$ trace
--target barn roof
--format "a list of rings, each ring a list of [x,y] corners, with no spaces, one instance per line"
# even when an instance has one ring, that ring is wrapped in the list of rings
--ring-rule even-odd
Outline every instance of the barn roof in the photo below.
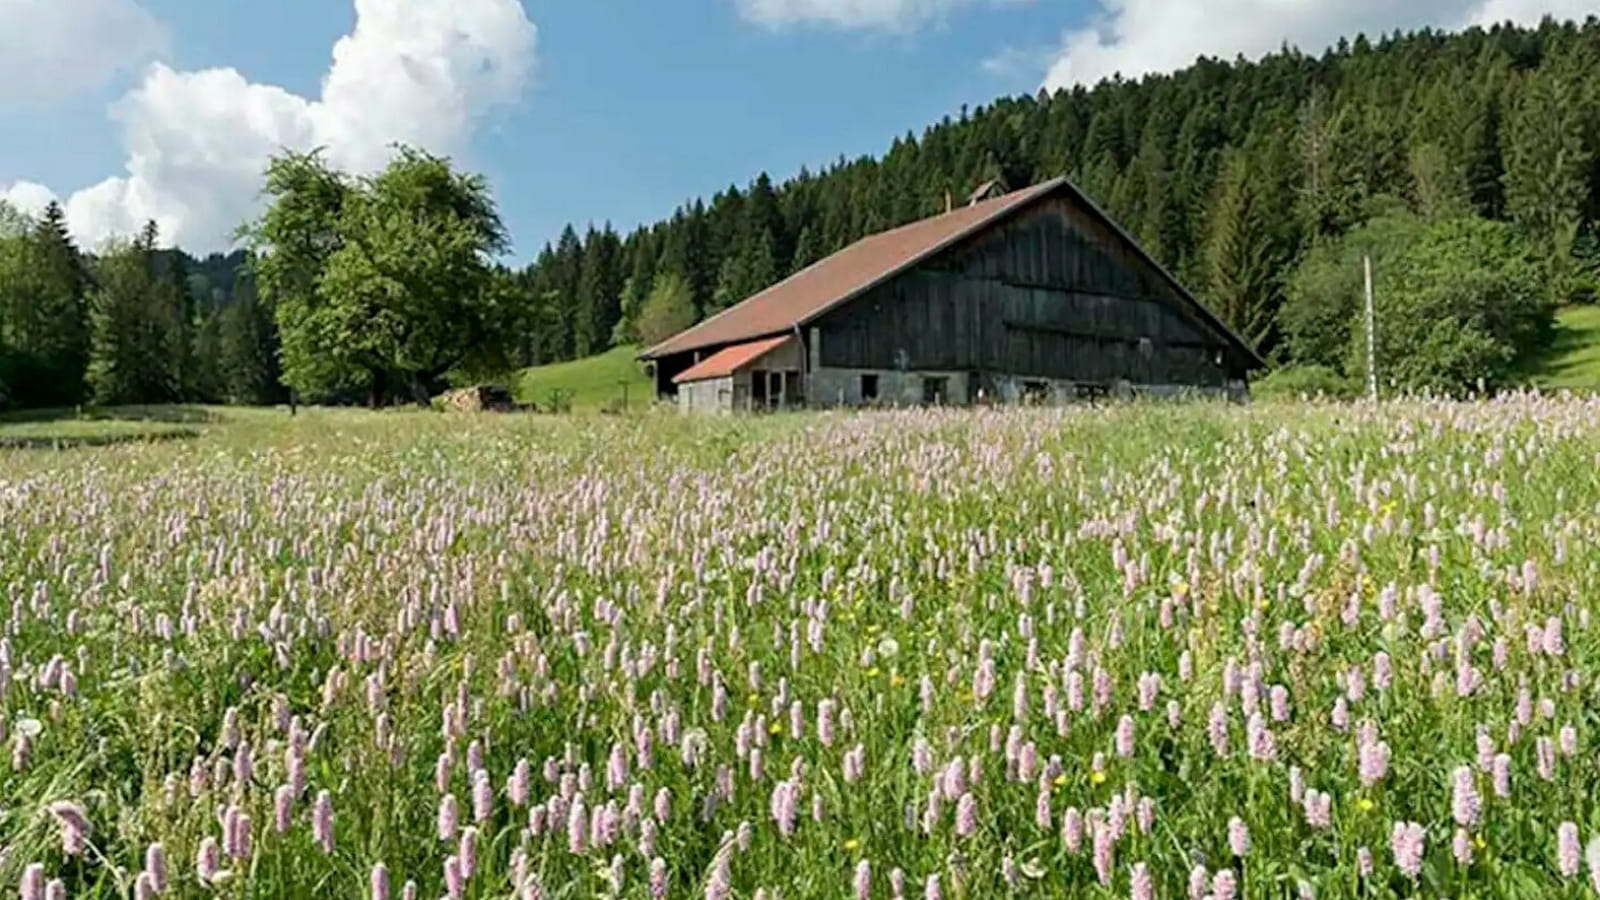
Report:
[[[1062,177],[865,238],[692,327],[640,353],[640,359],[653,359],[791,332],[831,310],[959,242],[1002,221],[1057,191],[1068,191],[1075,201],[1119,235],[1177,291],[1194,312],[1229,340],[1254,366],[1266,366],[1253,349],[1199,302],[1195,297],[1118,225],[1066,178]]]
[[[724,377],[732,374],[745,365],[778,348],[793,339],[790,335],[776,337],[728,346],[674,377],[674,383],[684,383]]]

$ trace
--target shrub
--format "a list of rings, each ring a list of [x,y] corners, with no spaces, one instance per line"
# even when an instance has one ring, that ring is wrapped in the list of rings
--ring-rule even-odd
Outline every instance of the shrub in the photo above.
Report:
[[[1361,384],[1357,380],[1341,374],[1331,367],[1315,364],[1285,366],[1273,371],[1252,386],[1252,393],[1258,398],[1264,400],[1293,400],[1314,399],[1351,400],[1361,395]]]

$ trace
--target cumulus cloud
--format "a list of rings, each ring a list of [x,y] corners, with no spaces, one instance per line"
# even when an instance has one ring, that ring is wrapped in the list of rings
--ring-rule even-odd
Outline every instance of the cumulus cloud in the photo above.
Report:
[[[57,199],[52,191],[43,185],[26,181],[20,181],[0,191],[0,201],[9,205],[15,209],[31,216],[36,216],[52,201]]]
[[[133,0],[0,0],[0,105],[47,104],[102,86],[113,73],[137,66],[164,51],[169,40],[165,26]]]
[[[1475,24],[1490,25],[1509,21],[1527,24],[1537,22],[1547,15],[1560,19],[1580,21],[1599,12],[1592,0],[1486,0],[1475,16]]]
[[[1592,12],[1591,0],[1412,0],[1400,4],[1388,0],[1158,0],[1100,0],[1088,26],[1067,31],[1043,84],[1048,89],[1095,82],[1118,73],[1130,78],[1185,67],[1202,55],[1259,57],[1288,44],[1316,53],[1344,36],[1360,33],[1371,35],[1430,26],[1453,28],[1504,21],[1535,22],[1548,13],[1561,18],[1579,18]]]
[[[735,0],[740,13],[746,20],[773,27],[803,24],[818,24],[847,29],[902,30],[940,17],[959,7],[974,4],[982,0]],[[1027,0],[988,0],[988,2],[1027,2]]]
[[[233,229],[258,211],[261,176],[270,156],[283,149],[325,147],[331,163],[359,172],[381,167],[398,141],[442,153],[459,152],[486,111],[517,99],[531,73],[536,31],[517,0],[355,0],[357,19],[353,31],[338,41],[318,98],[305,98],[276,86],[253,83],[233,68],[181,72],[160,63],[151,66],[138,86],[111,107],[127,152],[126,173],[73,193],[65,204],[69,225],[90,246],[112,235],[129,233],[153,218],[167,240],[200,251],[226,246]]]

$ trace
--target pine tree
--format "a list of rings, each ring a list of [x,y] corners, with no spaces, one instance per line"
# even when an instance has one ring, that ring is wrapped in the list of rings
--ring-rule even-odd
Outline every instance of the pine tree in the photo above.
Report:
[[[159,285],[154,263],[156,232],[152,222],[132,242],[112,244],[100,257],[96,274],[96,288],[91,295],[91,345],[87,377],[93,401],[100,405],[165,402],[174,398],[175,386],[171,381],[171,357],[167,354],[168,324],[157,314]]]
[[[222,364],[221,318],[222,310],[214,301],[207,300],[198,303],[197,317],[192,337],[193,341],[189,357],[192,367],[189,382],[189,399],[194,402],[217,403],[225,399]]]
[[[1250,158],[1244,151],[1230,150],[1223,153],[1222,166],[1208,224],[1209,237],[1203,248],[1203,266],[1206,279],[1206,297],[1211,308],[1247,341],[1258,347],[1267,339],[1273,326],[1270,286],[1272,274],[1268,260],[1269,250],[1266,230],[1250,188],[1252,174]]]
[[[279,382],[278,345],[275,319],[259,298],[254,278],[247,275],[237,282],[231,303],[218,313],[218,364],[222,394],[229,403],[263,405],[279,402],[285,394]]]
[[[157,344],[165,355],[166,364],[167,400],[190,400],[199,393],[201,377],[195,359],[196,304],[190,288],[188,257],[180,250],[175,248],[155,254],[156,283],[150,314],[160,334]],[[152,247],[155,239],[154,222],[148,225]]]
[[[1584,178],[1589,166],[1589,154],[1583,143],[1585,121],[1566,76],[1558,72],[1541,72],[1530,76],[1510,121],[1510,140],[1505,182],[1507,207],[1513,219],[1522,226],[1542,252],[1552,301],[1565,300],[1572,287],[1573,264],[1572,251],[1581,223],[1581,210],[1587,194]]]
[[[796,244],[794,256],[790,268],[792,273],[808,267],[822,258],[821,250],[817,236],[817,229],[808,222],[800,231]]]
[[[83,399],[88,350],[88,327],[85,303],[88,278],[84,263],[69,235],[61,206],[51,201],[30,233],[20,240],[21,267],[12,285],[15,303],[7,316],[10,345],[13,353],[11,377],[13,388],[12,401],[21,406],[58,406],[76,404]]]
[[[1440,220],[1469,214],[1470,204],[1464,177],[1461,169],[1452,165],[1444,147],[1434,143],[1421,143],[1413,146],[1410,151],[1410,172],[1413,183],[1413,194],[1416,211],[1425,219]]]
[[[569,360],[575,358],[579,312],[577,306],[583,263],[583,245],[575,230],[569,225],[561,234],[555,250],[554,265],[548,290],[558,296],[553,320],[548,322],[549,336],[547,345],[553,351],[555,360]]]
[[[620,317],[613,331],[612,342],[615,346],[638,343],[637,320],[647,298],[654,280],[658,263],[656,246],[653,233],[641,231],[630,253],[631,264],[628,277],[622,288]]]
[[[580,358],[603,351],[608,345],[621,314],[621,295],[622,287],[620,243],[609,223],[603,231],[590,230],[585,243],[576,301],[574,325],[574,352]]]

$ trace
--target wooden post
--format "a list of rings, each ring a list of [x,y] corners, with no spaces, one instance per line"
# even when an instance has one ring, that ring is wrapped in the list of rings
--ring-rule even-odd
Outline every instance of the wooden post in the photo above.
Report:
[[[1369,400],[1376,402],[1378,398],[1378,382],[1376,368],[1375,343],[1375,335],[1376,321],[1371,256],[1364,256],[1366,331],[1366,353],[1368,390]]]

